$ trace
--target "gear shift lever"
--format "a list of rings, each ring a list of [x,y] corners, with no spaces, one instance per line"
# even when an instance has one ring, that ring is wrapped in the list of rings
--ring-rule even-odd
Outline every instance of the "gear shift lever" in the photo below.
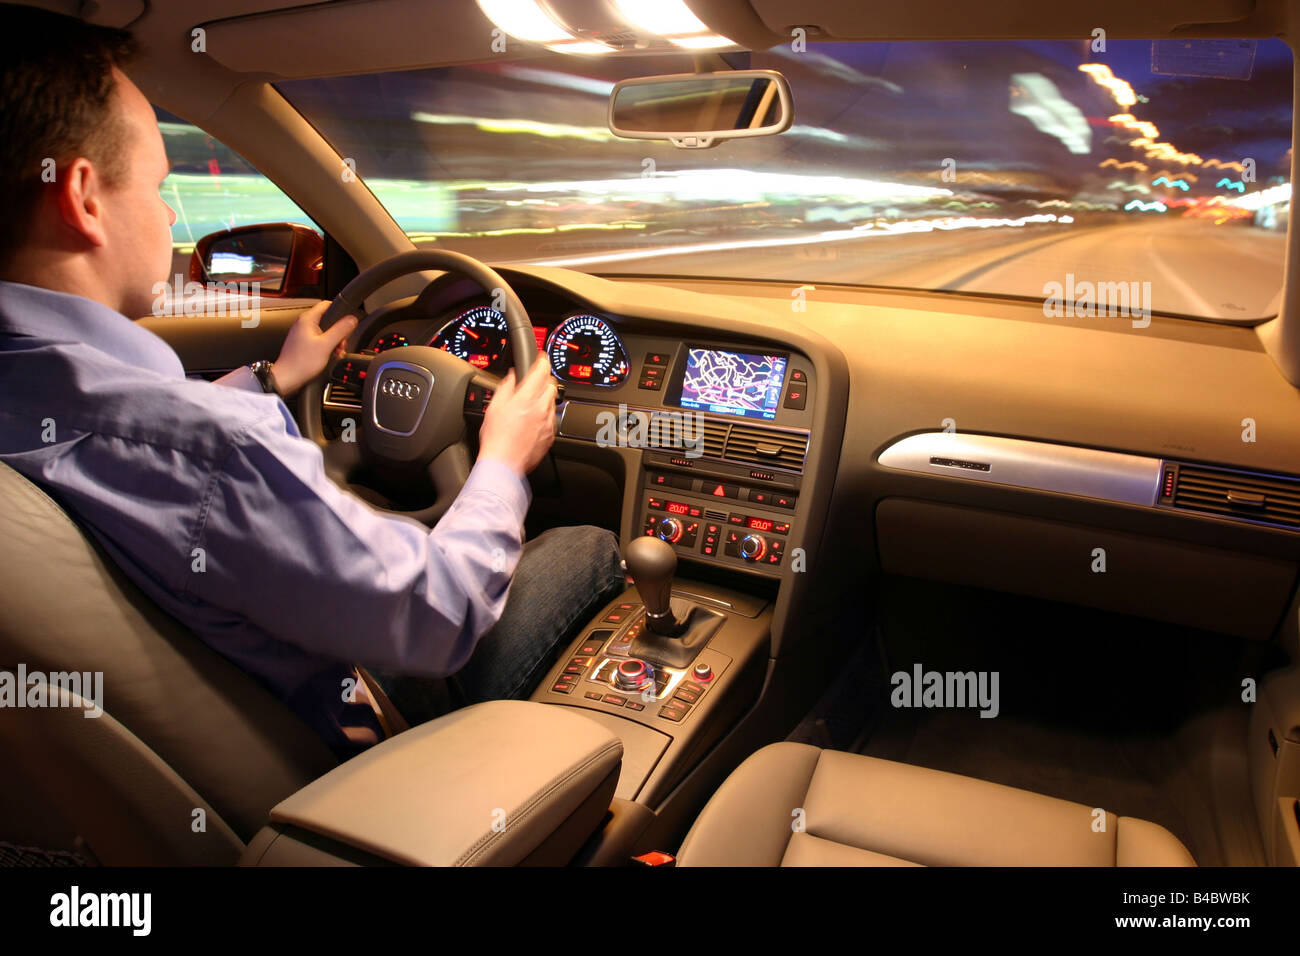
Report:
[[[687,668],[724,622],[723,614],[685,600],[672,601],[671,590],[678,557],[671,545],[661,539],[647,535],[636,538],[625,549],[624,566],[632,578],[646,610],[644,631],[633,640],[629,651],[632,657],[676,668]]]
[[[670,605],[672,582],[677,563],[677,556],[670,544],[658,537],[642,536],[629,543],[625,550],[624,564],[632,578],[646,608],[646,625],[648,630],[661,636],[676,637],[682,630]]]

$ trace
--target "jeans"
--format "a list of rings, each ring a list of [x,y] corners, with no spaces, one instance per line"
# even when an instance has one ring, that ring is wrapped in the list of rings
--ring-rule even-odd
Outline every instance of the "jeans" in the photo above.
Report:
[[[555,527],[526,542],[513,576],[502,616],[480,639],[470,659],[452,681],[464,699],[449,700],[445,688],[436,681],[378,671],[373,674],[404,718],[413,725],[441,715],[459,703],[478,703],[489,699],[527,699],[563,648],[589,620],[592,613],[626,587],[617,538],[612,532],[592,526]]]

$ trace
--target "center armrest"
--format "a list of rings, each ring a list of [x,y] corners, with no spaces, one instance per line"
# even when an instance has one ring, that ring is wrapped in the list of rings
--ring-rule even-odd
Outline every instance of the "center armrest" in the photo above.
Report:
[[[599,825],[612,799],[624,748],[618,736],[569,707],[503,699],[471,706],[398,734],[351,759],[281,802],[271,812],[272,826],[261,830],[244,853],[244,864],[271,865],[366,860],[428,866],[512,865],[524,862],[565,863]]]

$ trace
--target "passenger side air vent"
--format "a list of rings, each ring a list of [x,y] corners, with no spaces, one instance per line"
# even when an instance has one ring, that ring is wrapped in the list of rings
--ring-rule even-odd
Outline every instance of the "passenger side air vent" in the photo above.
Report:
[[[1223,470],[1194,465],[1179,464],[1176,468],[1171,495],[1162,495],[1162,501],[1168,502],[1170,497],[1175,508],[1279,525],[1300,529],[1300,478]]]
[[[808,444],[807,434],[781,431],[737,422],[732,424],[726,442],[724,455],[726,459],[799,471],[803,470]]]
[[[323,399],[323,403],[326,407],[334,409],[343,409],[359,411],[362,407],[361,392],[361,386],[331,382],[326,385]]]

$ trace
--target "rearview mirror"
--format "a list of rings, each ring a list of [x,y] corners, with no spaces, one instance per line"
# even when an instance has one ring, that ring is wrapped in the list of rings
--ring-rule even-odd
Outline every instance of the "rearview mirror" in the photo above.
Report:
[[[610,95],[608,125],[613,135],[631,139],[667,139],[682,148],[709,148],[722,140],[782,133],[792,125],[793,107],[788,81],[779,73],[767,69],[633,78],[618,82]]]
[[[324,241],[314,229],[294,222],[243,226],[205,236],[196,243],[190,264],[190,280],[202,283],[258,283],[259,294],[272,297],[312,297],[318,294],[323,264]]]

